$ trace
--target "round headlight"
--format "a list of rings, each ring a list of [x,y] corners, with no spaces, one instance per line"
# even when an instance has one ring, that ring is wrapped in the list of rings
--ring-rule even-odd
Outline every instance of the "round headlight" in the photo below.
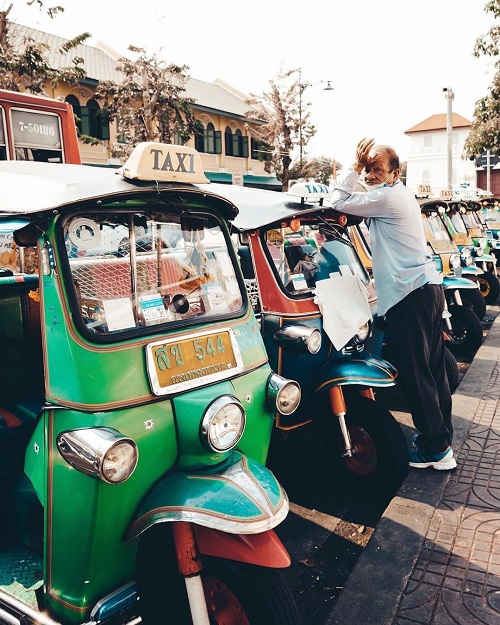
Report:
[[[358,344],[364,343],[370,335],[371,325],[368,320],[366,323],[359,327],[356,333],[353,338],[353,341]]]
[[[85,428],[63,432],[57,438],[58,449],[62,456],[69,464],[83,473],[102,480],[110,484],[117,484],[123,482],[129,478],[136,468],[138,460],[138,448],[134,441],[111,428],[95,427],[97,428]]]
[[[488,242],[486,238],[480,238],[478,242],[479,247],[483,250],[488,246]]]
[[[322,343],[322,338],[321,333],[318,329],[314,329],[310,335],[307,342],[307,346],[310,353],[314,354],[318,353],[321,347]]]
[[[245,426],[245,412],[243,406],[235,397],[229,396],[223,396],[216,399],[207,409],[202,420],[201,427],[201,440],[204,446],[210,450],[218,452],[223,452],[232,449],[238,442],[243,434]]]
[[[475,263],[473,256],[469,255],[465,258],[465,265],[466,267],[470,267],[474,265]]]
[[[461,254],[463,258],[465,258],[469,256],[471,256],[471,251],[469,247],[463,247],[461,251]]]
[[[301,398],[301,390],[299,385],[296,381],[288,380],[274,373],[269,378],[268,382],[267,397],[268,404],[272,409],[276,409],[283,415],[290,415],[296,410],[299,405]]]
[[[137,448],[133,442],[126,439],[117,442],[107,450],[102,460],[101,473],[103,478],[106,482],[114,484],[123,482],[131,475],[137,463]]]
[[[450,257],[449,261],[451,269],[455,270],[459,269],[461,265],[460,256],[459,254],[452,254]]]

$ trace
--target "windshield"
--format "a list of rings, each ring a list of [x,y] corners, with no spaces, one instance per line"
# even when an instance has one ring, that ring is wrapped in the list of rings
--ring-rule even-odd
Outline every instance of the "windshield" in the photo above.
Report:
[[[164,215],[156,218],[140,213],[116,213],[105,215],[74,216],[65,220],[62,228],[77,305],[86,328],[97,334],[118,333],[133,329],[190,320],[201,321],[236,312],[242,308],[243,299],[226,238],[215,216],[203,214],[180,218],[178,214]]]
[[[279,278],[280,285],[289,294],[300,296],[308,296],[319,280],[328,279],[331,273],[342,272],[347,269],[360,278],[366,285],[370,284],[370,279],[344,229],[332,223],[314,221],[300,224],[300,229],[291,229],[287,223],[279,228],[272,228],[263,232],[264,246]]]

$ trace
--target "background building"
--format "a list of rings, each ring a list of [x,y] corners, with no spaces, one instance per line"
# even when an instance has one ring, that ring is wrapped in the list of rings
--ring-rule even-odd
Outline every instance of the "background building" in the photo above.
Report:
[[[441,190],[448,188],[448,148],[447,115],[444,113],[431,116],[407,130],[405,134],[410,137],[411,142],[407,162],[407,185],[409,189],[416,190],[419,185],[429,185],[437,196]],[[470,131],[471,122],[457,113],[452,113],[452,187],[459,187],[465,185],[472,187],[478,186],[476,180],[476,166],[474,162],[469,160],[464,160],[462,156],[464,143]]]
[[[281,182],[265,171],[266,147],[250,137],[249,127],[261,125],[260,121],[248,119],[245,114],[253,108],[245,102],[248,97],[220,80],[210,83],[190,78],[187,83],[185,96],[196,100],[192,106],[196,118],[202,123],[205,130],[205,134],[190,139],[187,145],[196,148],[201,154],[206,176],[213,181],[282,191]],[[84,164],[98,166],[119,166],[120,162],[111,156],[111,146],[117,142],[116,127],[100,115],[100,104],[93,96],[99,81],[108,80],[119,83],[123,77],[116,69],[119,55],[104,44],[98,43],[95,47],[81,44],[65,55],[58,52],[67,40],[35,29],[12,23],[10,32],[14,42],[21,46],[27,38],[47,45],[47,58],[52,68],[57,69],[70,65],[72,58],[81,56],[87,76],[76,85],[61,83],[54,87],[47,83],[45,95],[71,104],[77,117],[80,134],[100,138],[99,145],[91,145],[80,141],[81,160]]]

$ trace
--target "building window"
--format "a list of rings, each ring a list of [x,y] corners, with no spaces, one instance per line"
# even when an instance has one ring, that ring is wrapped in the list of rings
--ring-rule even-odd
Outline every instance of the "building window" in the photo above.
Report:
[[[255,140],[253,137],[251,140],[251,160],[270,161],[272,157],[272,151],[271,147],[263,142]]]
[[[68,95],[64,100],[71,105],[73,109],[73,111],[75,118],[75,123],[77,127],[79,136],[82,132],[81,108],[79,101],[76,97],[72,95]]]
[[[429,170],[424,170],[422,173],[422,184],[425,185],[430,185],[430,174]]]
[[[109,120],[107,115],[102,112],[98,103],[95,99],[90,99],[84,107],[81,107],[81,133],[102,140],[106,140],[110,138],[109,129]]]
[[[248,137],[243,137],[241,130],[237,129],[233,135],[230,127],[226,127],[225,132],[225,152],[227,156],[246,158],[249,154],[248,149]]]
[[[432,135],[428,134],[423,136],[423,145],[428,148],[432,147]]]
[[[220,154],[222,153],[221,138],[221,131],[215,131],[215,127],[212,123],[208,123],[204,132],[195,134],[195,148],[199,153]]]

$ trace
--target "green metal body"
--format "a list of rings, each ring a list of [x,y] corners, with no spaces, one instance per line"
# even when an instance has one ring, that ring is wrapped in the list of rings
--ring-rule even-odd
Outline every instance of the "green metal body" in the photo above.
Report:
[[[155,324],[142,332],[128,332],[105,341],[82,330],[65,248],[60,231],[62,218],[56,210],[44,213],[46,230],[38,230],[38,254],[43,256],[49,249],[49,265],[40,270],[40,279],[30,275],[25,286],[19,277],[0,278],[0,322],[9,324],[0,327],[0,341],[27,341],[26,302],[36,302],[40,317],[40,346],[44,391],[31,415],[26,405],[33,392],[28,374],[20,383],[24,394],[17,393],[11,410],[26,410],[28,425],[24,458],[24,475],[13,473],[12,501],[18,540],[31,548],[34,539],[29,516],[33,507],[43,512],[39,540],[43,585],[43,607],[55,622],[80,623],[88,622],[92,609],[101,598],[133,580],[141,534],[158,522],[185,520],[232,533],[256,533],[269,530],[285,517],[289,507],[285,492],[265,465],[276,410],[267,404],[267,388],[271,370],[256,319],[244,296],[240,310],[193,321]],[[239,368],[216,382],[201,377],[180,393],[154,393],[147,364],[147,346],[155,341],[174,340],[179,342],[193,335],[219,330],[233,333]],[[126,481],[114,485],[85,473],[69,464],[58,449],[58,439],[64,432],[109,427],[135,442],[139,454],[136,469]],[[246,421],[245,431],[235,448],[221,452],[210,450],[202,443],[201,424],[208,406],[219,396],[235,397],[245,409]],[[191,194],[206,213],[214,214],[227,236],[227,216],[219,207],[230,203],[208,198],[197,189],[184,189],[185,198]],[[0,589],[21,596],[20,589],[0,577]],[[228,251],[225,271],[229,258],[240,284],[239,265]],[[0,547],[0,568],[13,553]],[[0,430],[0,451],[9,448],[9,443]],[[66,217],[72,211],[71,197],[65,205]]]

